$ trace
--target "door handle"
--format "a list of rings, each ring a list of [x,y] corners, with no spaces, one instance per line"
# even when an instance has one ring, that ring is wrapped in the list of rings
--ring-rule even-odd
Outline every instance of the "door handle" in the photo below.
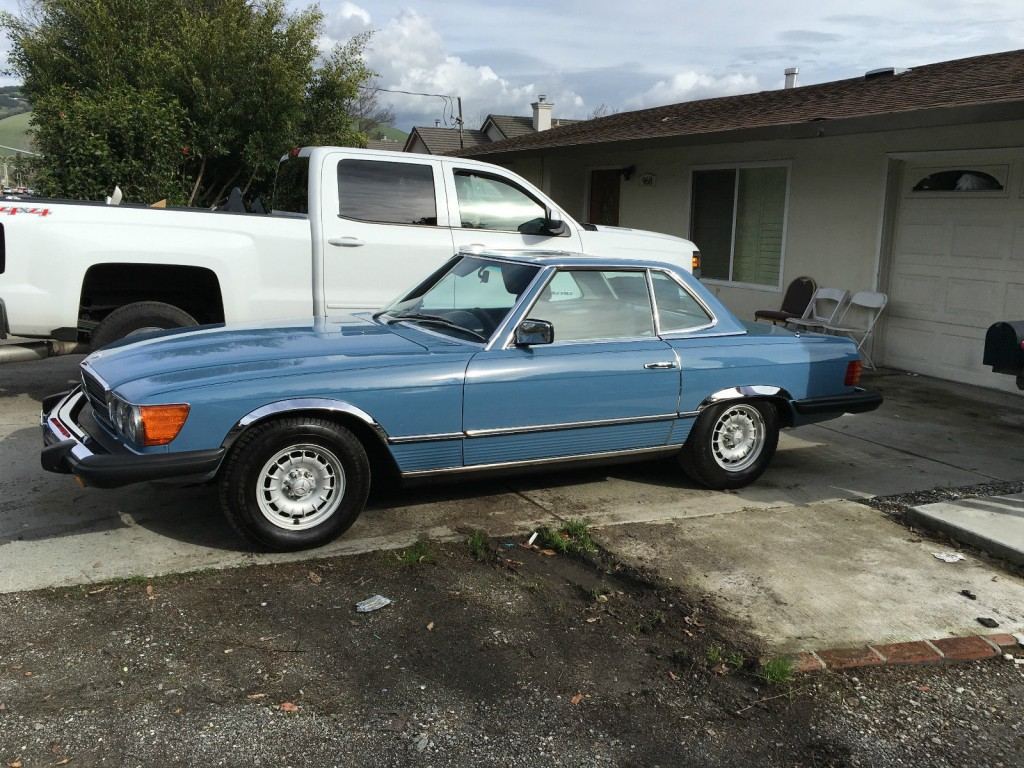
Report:
[[[335,246],[346,247],[358,247],[364,245],[364,241],[356,237],[350,236],[345,236],[343,237],[336,237],[328,239],[328,243]]]
[[[662,361],[660,362],[652,362],[644,364],[644,368],[648,370],[668,370],[677,368],[675,361]]]

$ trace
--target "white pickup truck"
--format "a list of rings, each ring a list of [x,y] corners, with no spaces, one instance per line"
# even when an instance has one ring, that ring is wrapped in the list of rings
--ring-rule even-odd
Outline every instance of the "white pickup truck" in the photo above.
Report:
[[[690,268],[699,257],[690,241],[658,233],[577,223],[537,188],[507,169],[466,159],[343,148],[315,147],[293,151],[280,163],[270,214],[27,199],[0,201],[0,334],[98,346],[143,329],[306,316],[380,307],[461,249],[476,247],[580,251],[598,255],[621,253],[668,261]]]

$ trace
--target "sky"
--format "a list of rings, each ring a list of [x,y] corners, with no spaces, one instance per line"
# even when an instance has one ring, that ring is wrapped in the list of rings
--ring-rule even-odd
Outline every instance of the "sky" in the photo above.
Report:
[[[586,118],[600,105],[621,111],[714,96],[728,95],[782,87],[785,67],[799,66],[799,85],[857,76],[879,67],[905,67],[1024,47],[1024,2],[1020,0],[764,0],[757,2],[691,0],[438,0],[417,2],[413,0],[320,0],[325,19],[322,49],[361,31],[374,30],[367,57],[381,88],[448,94],[462,97],[466,127],[478,127],[487,113],[528,115],[537,95],[545,93],[556,117]],[[434,120],[451,121],[441,98],[380,94],[396,113],[398,128],[434,124]],[[0,0],[0,9],[17,10],[18,0]],[[289,0],[294,9],[311,4],[304,0]]]

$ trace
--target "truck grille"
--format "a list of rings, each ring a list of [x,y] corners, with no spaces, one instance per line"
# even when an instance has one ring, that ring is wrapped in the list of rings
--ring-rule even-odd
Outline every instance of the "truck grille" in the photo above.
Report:
[[[92,376],[83,370],[81,376],[84,391],[90,402],[97,418],[108,421],[108,412],[105,388]]]

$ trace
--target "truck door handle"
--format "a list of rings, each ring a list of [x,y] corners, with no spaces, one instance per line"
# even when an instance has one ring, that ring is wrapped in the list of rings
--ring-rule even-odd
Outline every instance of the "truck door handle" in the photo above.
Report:
[[[328,239],[328,243],[335,246],[346,247],[359,247],[364,245],[364,241],[356,237],[350,236],[345,236],[343,237],[337,237]]]
[[[660,362],[652,362],[644,364],[643,368],[650,370],[666,370],[675,369],[677,366],[674,361],[662,361]]]

